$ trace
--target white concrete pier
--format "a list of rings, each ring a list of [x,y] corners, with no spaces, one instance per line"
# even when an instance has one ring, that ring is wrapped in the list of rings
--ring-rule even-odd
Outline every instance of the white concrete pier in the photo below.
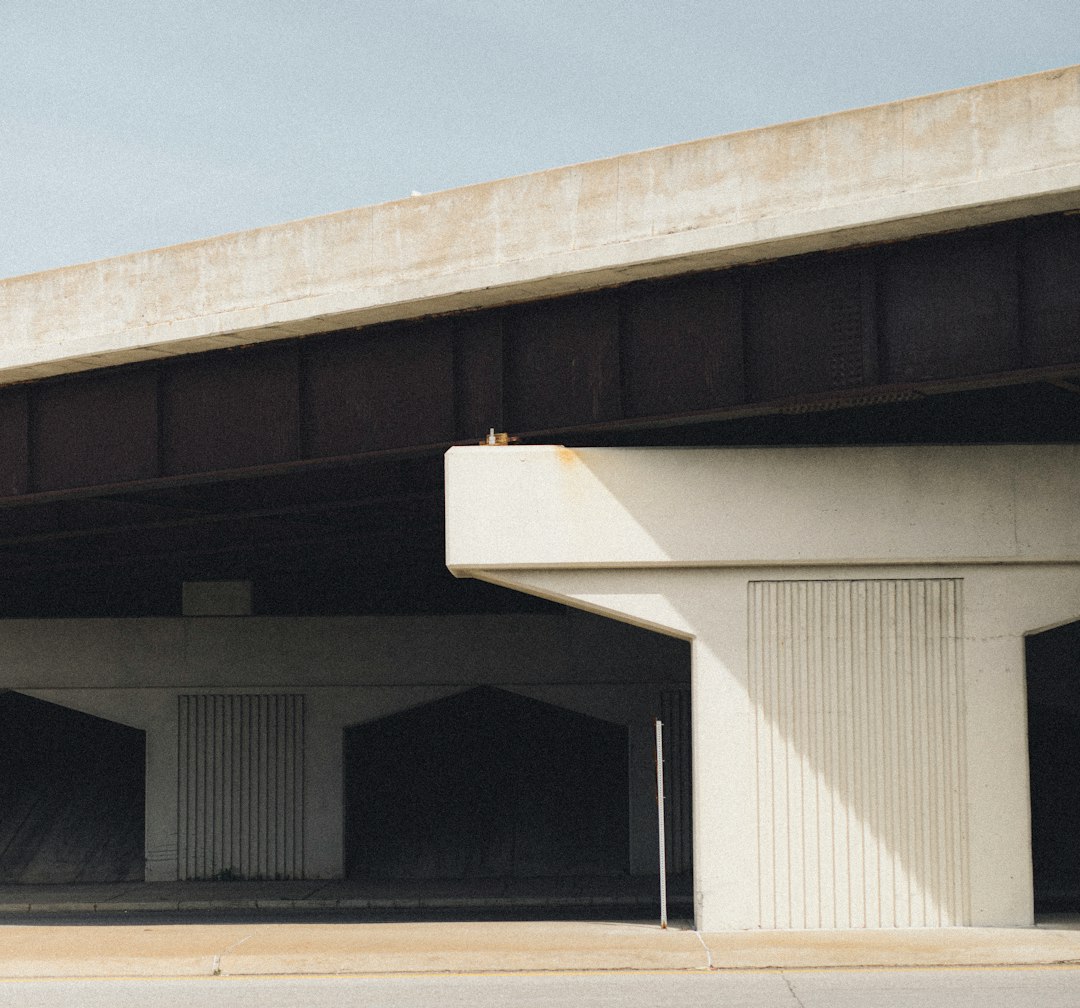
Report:
[[[1030,925],[1033,913],[1023,636],[1080,617],[1080,450],[1073,446],[810,449],[579,449],[539,447],[453,448],[447,456],[447,563],[456,574],[480,578],[692,641],[695,893],[699,929],[986,926]]]

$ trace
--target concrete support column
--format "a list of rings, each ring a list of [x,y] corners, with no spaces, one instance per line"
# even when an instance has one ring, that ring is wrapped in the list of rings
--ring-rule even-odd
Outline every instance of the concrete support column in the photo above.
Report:
[[[343,787],[343,730],[340,696],[337,691],[319,691],[308,695],[309,718],[305,770],[307,778],[305,816],[305,858],[306,878],[342,878],[344,871],[342,811]]]
[[[983,568],[966,571],[965,594],[966,729],[969,845],[971,864],[971,923],[980,926],[1020,926],[1033,924],[1032,874],[1025,646],[1024,636],[1080,618],[1080,565],[1049,564]]]
[[[144,807],[145,877],[147,881],[174,881],[177,877],[177,709],[175,693],[161,689],[38,689],[21,691],[43,700],[143,730],[145,734],[145,803]]]
[[[447,562],[450,570],[692,640],[693,777],[696,921],[700,929],[935,926],[965,924],[1030,925],[1032,904],[1023,634],[1080,616],[1080,450],[1071,447],[745,450],[568,449],[542,447],[453,449],[447,456]]]
[[[713,931],[744,929],[758,925],[757,815],[753,788],[746,786],[752,779],[750,719],[746,691],[738,676],[740,666],[732,663],[730,650],[738,651],[745,634],[723,640],[697,638],[693,646],[692,680],[695,918],[699,929]]]
[[[177,853],[178,847],[177,824],[177,702],[174,694],[153,690],[154,696],[148,707],[148,718],[146,724],[146,792],[145,817],[146,881],[155,882],[175,881],[178,876]]]

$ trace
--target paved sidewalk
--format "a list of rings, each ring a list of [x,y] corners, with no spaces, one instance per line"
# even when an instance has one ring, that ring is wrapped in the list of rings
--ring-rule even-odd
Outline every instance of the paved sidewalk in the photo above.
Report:
[[[656,895],[649,880],[569,878],[524,880],[429,880],[409,884],[365,881],[202,882],[0,886],[0,977],[151,976],[409,973],[448,972],[666,970],[1044,964],[1080,961],[1080,918],[1048,918],[1044,927],[1021,929],[958,928],[929,930],[757,931],[698,934],[685,919],[662,931],[653,921],[628,919],[649,914]],[[688,911],[689,890],[673,893]],[[570,920],[528,920],[532,916],[579,918]]]
[[[639,970],[666,971],[729,969],[1037,964],[1080,961],[1080,931],[1034,928],[889,931],[696,933],[684,921],[664,930],[651,923],[562,921],[338,923],[220,923],[48,924],[44,919],[38,923],[0,924],[0,977],[179,976]]]

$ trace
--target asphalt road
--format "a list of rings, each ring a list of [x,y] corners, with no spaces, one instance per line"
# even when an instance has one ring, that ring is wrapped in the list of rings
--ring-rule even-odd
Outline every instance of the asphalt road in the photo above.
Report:
[[[1045,967],[1031,969],[836,970],[691,973],[452,975],[359,977],[38,980],[0,980],[0,1005],[24,1008],[128,1008],[151,1005],[155,1008],[285,1008],[371,1005],[386,1008],[486,1008],[493,1005],[502,1008],[650,1008],[673,1004],[683,1008],[942,1008],[1076,1008],[1080,1003],[1080,967]]]

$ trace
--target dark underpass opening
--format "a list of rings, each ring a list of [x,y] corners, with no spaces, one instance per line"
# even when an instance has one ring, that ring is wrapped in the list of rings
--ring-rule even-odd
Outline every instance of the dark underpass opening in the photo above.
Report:
[[[1027,637],[1026,658],[1033,874],[1035,913],[1080,913],[1080,621]]]
[[[9,690],[0,695],[0,882],[47,884],[90,882],[142,881],[144,872],[145,732]]]
[[[560,876],[623,876],[629,873],[628,744],[626,727],[486,685],[345,730],[345,867],[350,878],[438,879],[526,878]]]

